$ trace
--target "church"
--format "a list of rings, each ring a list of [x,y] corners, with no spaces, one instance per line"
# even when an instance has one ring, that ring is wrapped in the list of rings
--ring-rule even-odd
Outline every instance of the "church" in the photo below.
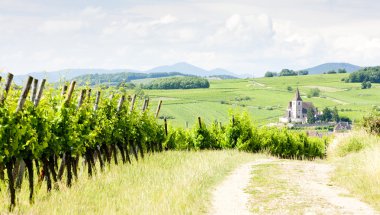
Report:
[[[285,116],[282,117],[278,120],[282,123],[303,123],[301,124],[307,123],[307,111],[308,109],[312,109],[315,113],[314,118],[318,112],[318,109],[314,107],[313,103],[309,102],[304,102],[301,97],[299,91],[297,87],[296,93],[292,101],[289,102],[288,107],[285,113]]]

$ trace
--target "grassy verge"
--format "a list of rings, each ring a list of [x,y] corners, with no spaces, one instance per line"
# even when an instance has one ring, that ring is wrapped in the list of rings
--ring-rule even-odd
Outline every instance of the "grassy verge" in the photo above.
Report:
[[[69,189],[62,186],[60,191],[53,191],[48,195],[43,187],[37,192],[34,206],[27,202],[27,192],[26,183],[19,196],[18,203],[15,213],[40,214],[198,214],[207,211],[210,204],[209,200],[213,186],[220,181],[231,171],[241,163],[253,160],[261,155],[256,155],[234,151],[216,151],[184,152],[171,151],[149,156],[142,161],[128,165],[113,166],[103,173],[99,173],[90,180],[83,172],[78,181]],[[6,213],[9,199],[3,186],[0,192],[0,213]]]
[[[376,210],[380,211],[380,138],[368,134],[364,132],[355,132],[347,136],[338,139],[336,147],[328,153],[330,158],[337,168],[334,174],[333,180],[339,184],[347,188],[351,193],[372,205]]]

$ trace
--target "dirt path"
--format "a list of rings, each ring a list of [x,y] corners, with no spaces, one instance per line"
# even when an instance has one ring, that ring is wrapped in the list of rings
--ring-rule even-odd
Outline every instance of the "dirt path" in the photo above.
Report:
[[[244,191],[244,190],[249,183],[251,176],[252,165],[253,166],[271,162],[271,160],[268,160],[260,160],[255,162],[251,162],[243,165],[238,168],[219,185],[215,190],[213,194],[211,214],[220,215],[227,215],[236,214],[243,215],[250,214],[249,211],[248,204],[250,195]]]
[[[213,206],[210,214],[319,214],[379,214],[366,204],[357,199],[350,196],[346,190],[331,183],[330,176],[334,168],[329,164],[321,161],[315,162],[287,160],[272,160],[262,160],[255,162],[245,164],[234,171],[223,183],[218,186],[213,195]]]

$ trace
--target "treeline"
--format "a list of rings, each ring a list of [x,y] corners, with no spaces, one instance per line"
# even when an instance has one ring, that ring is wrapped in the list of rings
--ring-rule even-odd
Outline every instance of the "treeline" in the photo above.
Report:
[[[104,74],[91,74],[79,76],[75,78],[74,78],[80,86],[81,85],[91,85],[91,86],[99,84],[104,84],[111,85],[115,86],[121,83],[130,82],[134,80],[152,78],[158,78],[174,76],[193,76],[191,75],[183,74],[178,72],[158,73],[142,73],[122,72],[124,73]]]
[[[357,71],[350,74],[348,78],[344,79],[345,82],[359,83],[368,82],[376,83],[380,83],[380,66],[375,66],[377,67],[367,67]]]
[[[265,73],[265,77],[269,77],[282,76],[294,76],[303,75],[307,75],[310,73],[306,70],[294,71],[295,70],[286,69],[282,69],[279,73],[275,72],[271,72],[269,71]]]
[[[329,72],[325,72],[322,74],[333,74],[342,73],[346,73],[348,72],[344,69],[338,69],[337,71],[333,70],[327,71]]]
[[[173,77],[169,78],[166,78],[156,79],[146,84],[142,84],[142,88],[145,89],[184,89],[205,88],[209,88],[210,85],[208,80],[204,78],[196,77]]]

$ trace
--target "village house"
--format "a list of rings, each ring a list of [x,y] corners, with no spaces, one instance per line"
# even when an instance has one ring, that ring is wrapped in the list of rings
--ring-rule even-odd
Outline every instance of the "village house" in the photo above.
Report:
[[[295,94],[295,95],[292,101],[289,102],[288,107],[286,111],[284,116],[279,118],[280,123],[300,123],[304,124],[307,123],[307,113],[308,109],[312,109],[315,114],[314,115],[315,118],[318,113],[318,109],[310,102],[304,102],[301,97],[300,94],[298,87]]]

